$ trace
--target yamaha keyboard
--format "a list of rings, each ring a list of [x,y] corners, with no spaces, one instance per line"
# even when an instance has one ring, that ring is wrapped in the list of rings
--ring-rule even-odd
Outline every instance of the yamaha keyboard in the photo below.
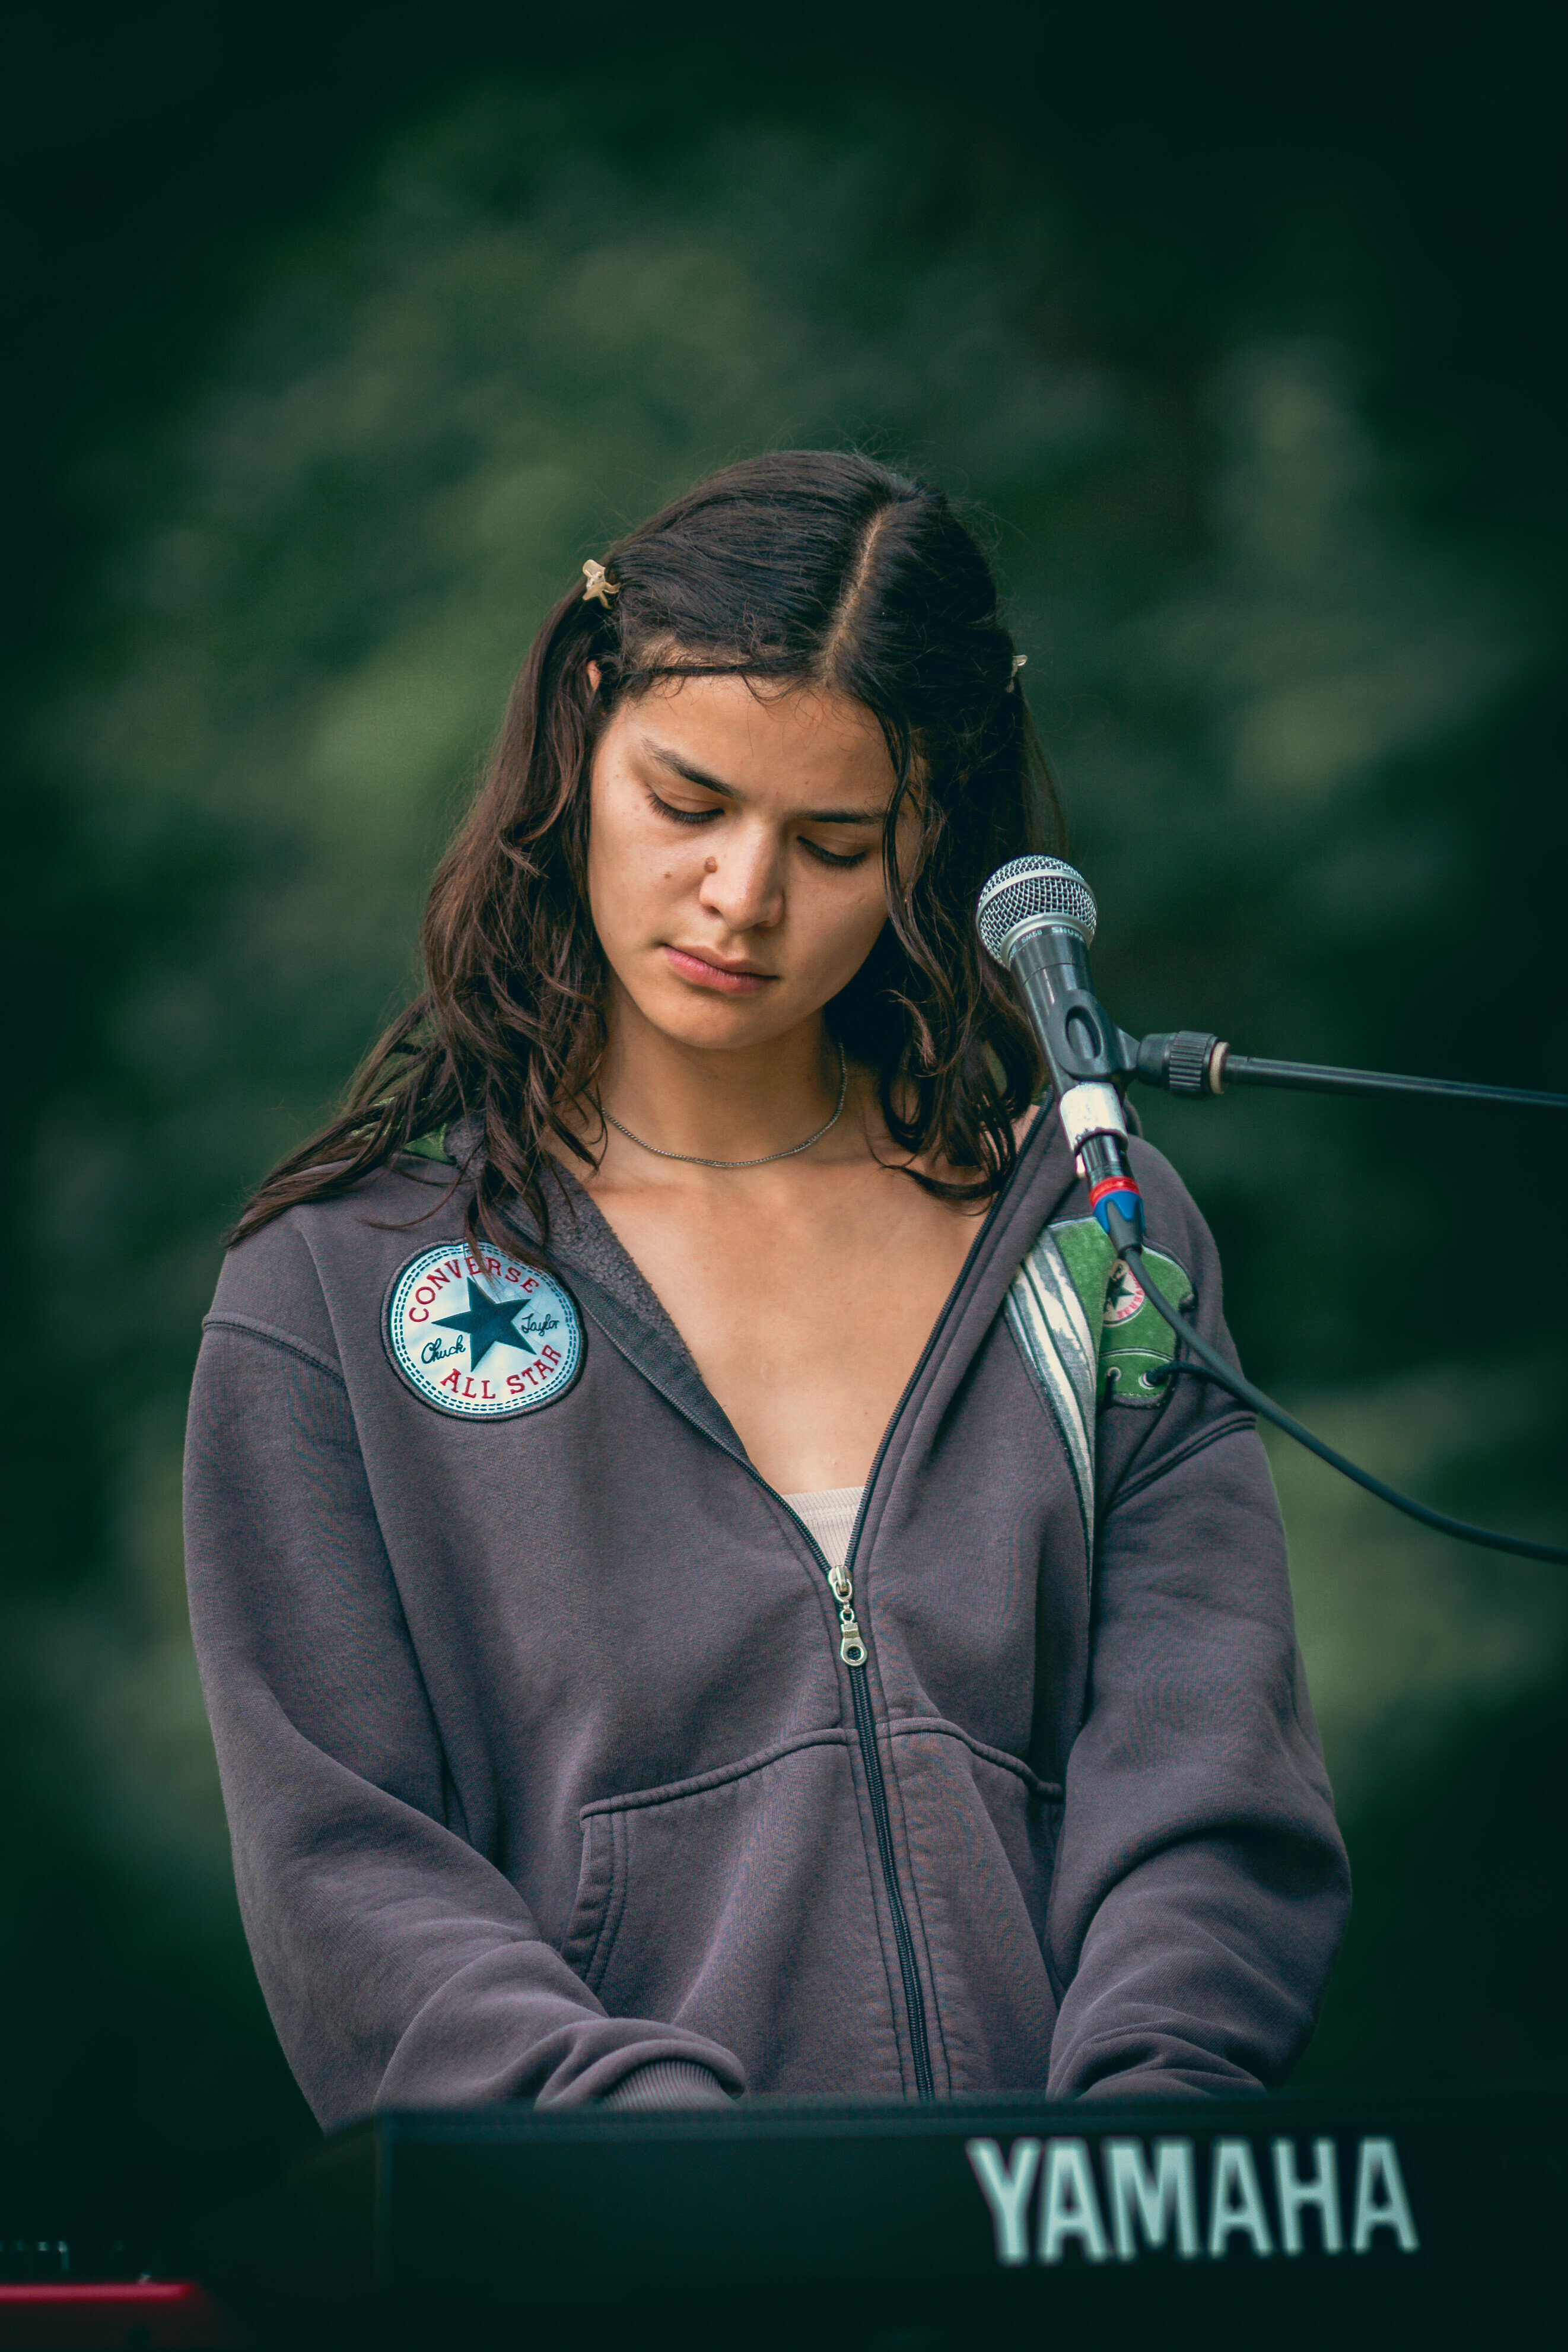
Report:
[[[856,2352],[952,2352],[1054,2344],[1062,2329],[1092,2328],[1094,2345],[1347,2345],[1404,2334],[1424,2347],[1464,2343],[1561,2312],[1568,2200],[1559,2098],[1519,2093],[1051,2105],[1027,2096],[899,2105],[760,2100],[723,2111],[653,2116],[519,2109],[389,2114],[325,2142],[276,2192],[228,2216],[204,2252],[200,2273],[259,2344],[597,2347],[856,2347]]]

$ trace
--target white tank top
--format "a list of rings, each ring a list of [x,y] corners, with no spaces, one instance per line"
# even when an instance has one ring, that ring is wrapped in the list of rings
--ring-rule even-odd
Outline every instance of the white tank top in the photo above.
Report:
[[[831,1566],[841,1567],[844,1564],[865,1489],[860,1486],[786,1495],[783,1499],[805,1525]]]

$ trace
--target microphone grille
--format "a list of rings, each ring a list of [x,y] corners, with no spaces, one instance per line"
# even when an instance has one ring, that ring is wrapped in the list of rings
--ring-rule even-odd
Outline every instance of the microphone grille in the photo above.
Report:
[[[1007,965],[1010,947],[1019,929],[1045,920],[1060,922],[1079,932],[1087,947],[1092,943],[1097,925],[1096,902],[1082,876],[1063,860],[1035,854],[1009,860],[994,873],[982,890],[977,907],[977,924],[987,952],[997,961]]]

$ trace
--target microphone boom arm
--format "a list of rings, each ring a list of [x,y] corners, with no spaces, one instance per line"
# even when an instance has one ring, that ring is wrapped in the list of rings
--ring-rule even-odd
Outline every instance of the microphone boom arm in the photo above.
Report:
[[[1218,1096],[1232,1086],[1258,1086],[1356,1097],[1432,1097],[1568,1111],[1568,1095],[1239,1055],[1212,1034],[1185,1032],[1155,1033],[1138,1042],[1124,1032],[1119,1035],[1125,1075],[1182,1097]]]

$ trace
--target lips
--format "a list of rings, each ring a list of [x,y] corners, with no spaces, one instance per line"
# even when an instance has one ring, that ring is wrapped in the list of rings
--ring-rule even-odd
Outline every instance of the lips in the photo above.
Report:
[[[732,963],[723,962],[711,955],[666,944],[663,951],[673,971],[691,984],[733,994],[751,994],[760,992],[778,976],[748,961]]]

